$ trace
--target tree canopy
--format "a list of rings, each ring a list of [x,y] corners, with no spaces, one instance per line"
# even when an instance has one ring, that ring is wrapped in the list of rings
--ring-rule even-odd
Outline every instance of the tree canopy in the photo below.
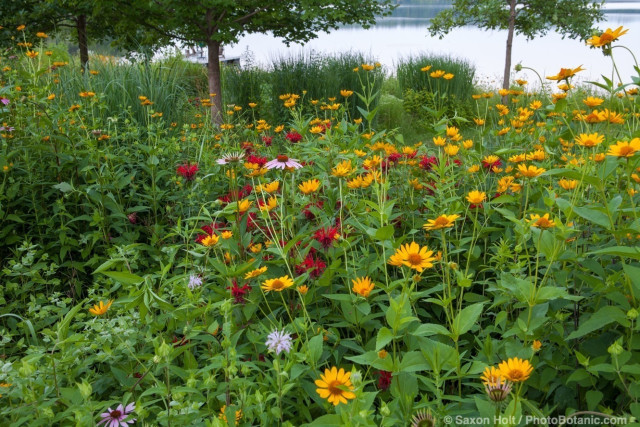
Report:
[[[490,30],[508,30],[507,49],[503,87],[507,89],[509,85],[509,79],[511,56],[511,46],[514,33],[518,35],[523,35],[529,40],[546,34],[551,30],[572,38],[586,39],[592,34],[595,24],[603,19],[603,13],[601,7],[604,1],[580,0],[452,0],[452,7],[441,12],[432,20],[429,29],[431,35],[437,35],[441,38],[454,28],[466,25],[473,25]]]

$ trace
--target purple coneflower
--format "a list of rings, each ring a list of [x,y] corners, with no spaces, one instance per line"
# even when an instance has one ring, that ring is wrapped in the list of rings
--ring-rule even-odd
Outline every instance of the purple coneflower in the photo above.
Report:
[[[215,162],[220,165],[225,165],[231,163],[235,163],[240,162],[244,157],[246,155],[242,152],[232,152],[225,154]]]
[[[10,132],[14,131],[14,128],[9,126],[10,127],[6,127],[2,126],[1,128],[0,126],[0,131],[5,131]]]
[[[298,169],[304,167],[299,163],[298,163],[297,159],[292,159],[285,155],[278,155],[275,159],[268,162],[264,165],[268,169],[280,169],[291,168]]]
[[[103,419],[96,424],[98,425],[103,424],[107,427],[126,427],[130,424],[132,424],[137,420],[134,418],[128,420],[129,416],[135,409],[135,403],[131,403],[125,407],[121,404],[114,410],[108,407],[108,411],[101,414],[100,417]]]
[[[8,105],[10,103],[9,99],[2,97],[1,99],[0,97],[0,102],[5,105]]]
[[[276,329],[267,336],[267,340],[264,344],[268,347],[269,351],[274,351],[277,355],[284,351],[289,352],[292,346],[292,342],[291,335],[282,331],[281,332]]]

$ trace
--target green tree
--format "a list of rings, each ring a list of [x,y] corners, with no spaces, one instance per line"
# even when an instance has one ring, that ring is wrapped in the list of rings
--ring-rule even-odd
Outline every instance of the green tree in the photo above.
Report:
[[[114,3],[126,14],[118,25],[134,27],[140,25],[155,32],[159,37],[153,42],[157,45],[181,42],[187,45],[200,44],[206,46],[208,54],[208,71],[209,91],[216,94],[212,107],[212,119],[219,124],[222,120],[222,113],[219,52],[222,45],[237,42],[242,35],[249,33],[264,33],[271,32],[274,36],[283,38],[286,43],[295,42],[305,42],[316,37],[318,32],[334,29],[343,24],[356,24],[366,27],[375,23],[376,16],[388,14],[392,9],[392,0],[162,0],[131,2],[124,0],[98,0],[97,3]]]
[[[508,30],[503,85],[505,89],[509,89],[513,40],[514,34],[523,35],[529,40],[546,33],[551,30],[572,38],[587,39],[593,31],[593,25],[603,19],[603,13],[600,7],[605,1],[575,0],[453,0],[452,7],[441,12],[432,20],[429,29],[432,36],[437,35],[441,38],[454,28],[466,25],[473,25],[486,29],[494,29]]]

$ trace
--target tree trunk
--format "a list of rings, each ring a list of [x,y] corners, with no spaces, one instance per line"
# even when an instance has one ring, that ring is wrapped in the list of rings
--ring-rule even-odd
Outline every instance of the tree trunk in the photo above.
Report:
[[[506,47],[506,51],[505,66],[503,80],[503,89],[509,90],[510,84],[511,59],[512,55],[512,47],[515,27],[516,7],[516,0],[509,0],[510,11],[509,11],[508,34]],[[507,96],[502,96],[502,103],[506,104],[507,100]]]
[[[221,81],[221,73],[219,57],[220,42],[211,40],[207,43],[208,57],[208,71],[209,93],[210,97],[213,97],[211,109],[211,118],[213,123],[218,124],[222,124],[222,104]]]
[[[77,17],[76,23],[77,25],[77,30],[78,44],[80,56],[81,65],[83,72],[88,67],[89,57],[88,51],[87,30],[87,26],[86,17],[83,13]]]

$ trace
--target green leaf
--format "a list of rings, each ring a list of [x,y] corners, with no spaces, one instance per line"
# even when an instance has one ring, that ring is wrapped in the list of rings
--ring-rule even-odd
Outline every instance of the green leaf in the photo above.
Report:
[[[393,225],[387,225],[387,226],[377,229],[375,233],[375,239],[380,240],[388,240],[393,237],[394,232],[394,228]]]
[[[481,315],[484,303],[477,303],[463,309],[458,313],[454,319],[453,324],[453,328],[452,335],[457,338],[471,329]]]
[[[58,338],[58,342],[64,341],[66,339],[71,322],[74,316],[79,312],[82,307],[82,303],[79,303],[70,310],[65,316],[63,320],[59,323],[57,332]]]
[[[72,191],[75,189],[69,183],[65,182],[61,182],[61,183],[54,185],[53,187],[59,190],[64,193],[67,193]]]
[[[434,324],[421,324],[411,333],[412,335],[419,336],[427,337],[435,335],[441,335],[450,336],[450,331],[442,325]]]
[[[580,207],[573,207],[573,211],[581,217],[595,224],[599,225],[608,229],[612,226],[608,216],[604,213],[594,208]]]
[[[101,271],[100,273],[105,275],[117,281],[122,283],[136,285],[142,283],[144,280],[144,278],[134,274],[128,272],[112,271]]]
[[[322,354],[323,348],[323,335],[316,335],[309,340],[309,356],[313,364],[316,364],[320,359]]]
[[[394,338],[393,334],[391,330],[385,327],[381,327],[377,335],[376,342],[376,351],[380,350],[384,347]]]
[[[606,248],[597,250],[587,253],[587,255],[611,255],[635,259],[640,260],[640,247],[613,246]]]
[[[590,333],[600,329],[609,324],[615,322],[619,323],[623,326],[627,327],[629,323],[624,312],[620,308],[612,306],[606,306],[601,308],[596,312],[587,320],[580,325],[578,329],[567,336],[567,340],[579,338]]]

